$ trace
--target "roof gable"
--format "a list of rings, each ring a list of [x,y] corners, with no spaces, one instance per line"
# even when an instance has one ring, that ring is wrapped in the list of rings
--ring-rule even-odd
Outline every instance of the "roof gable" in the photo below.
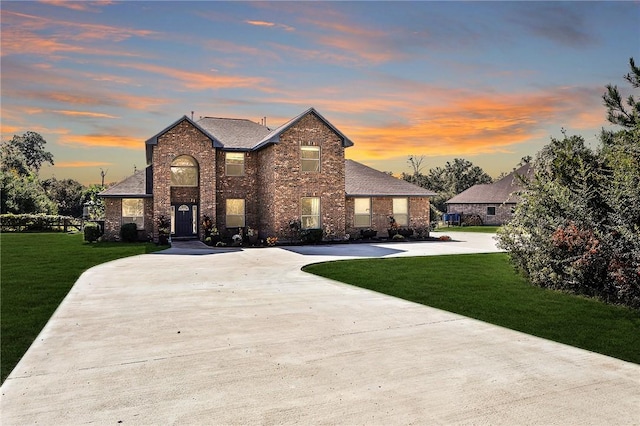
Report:
[[[195,122],[185,115],[164,129],[145,141],[146,151],[146,156],[147,164],[151,164],[152,160],[152,146],[157,145],[159,136],[160,137],[184,121],[187,121],[191,125],[201,132],[208,138],[210,139],[214,148],[222,148],[223,144],[205,129],[200,126]]]
[[[352,160],[345,160],[345,191],[347,196],[401,196],[426,197],[438,195],[434,192],[429,190],[374,169]]]
[[[518,176],[530,176],[532,172],[532,168],[530,164],[526,164],[521,167],[513,171],[501,179],[491,184],[481,184],[475,185],[446,201],[446,204],[490,204],[517,203],[519,199],[517,192],[522,189]]]
[[[354,145],[353,142],[342,133],[312,107],[292,119],[286,123],[275,129],[258,142],[254,149],[257,150],[267,145],[275,143],[279,143],[281,134],[293,126],[304,117],[309,114],[313,114],[341,138],[343,147],[349,147]]]

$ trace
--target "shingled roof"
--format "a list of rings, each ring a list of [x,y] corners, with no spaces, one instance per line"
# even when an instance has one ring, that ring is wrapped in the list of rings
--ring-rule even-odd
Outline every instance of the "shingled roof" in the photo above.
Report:
[[[224,149],[229,149],[248,150],[252,149],[264,138],[272,132],[267,127],[247,119],[236,119],[226,118],[205,117],[195,123],[211,135],[221,142]]]
[[[500,204],[505,203],[510,204],[514,204],[520,201],[518,192],[522,187],[520,181],[516,175],[528,177],[531,176],[533,170],[530,164],[526,164],[499,180],[491,184],[481,184],[473,186],[448,200],[445,204]]]
[[[103,191],[99,195],[103,197],[134,198],[151,197],[152,194],[146,194],[146,170],[142,169],[137,171],[131,176]]]
[[[426,197],[438,195],[434,192],[429,190],[397,178],[352,160],[345,160],[345,190],[347,196],[397,196]]]

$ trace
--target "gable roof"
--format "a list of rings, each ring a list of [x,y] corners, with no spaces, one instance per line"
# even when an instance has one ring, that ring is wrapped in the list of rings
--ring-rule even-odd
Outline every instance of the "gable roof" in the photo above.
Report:
[[[270,144],[279,142],[281,134],[293,126],[306,115],[313,114],[341,138],[343,147],[353,146],[353,142],[335,127],[312,107],[275,129],[271,129],[247,119],[222,118],[214,117],[205,117],[195,122],[185,115],[146,141],[147,164],[151,164],[152,145],[157,145],[158,138],[185,120],[200,131],[212,141],[213,147],[225,150],[256,151]]]
[[[499,180],[491,184],[481,184],[475,185],[446,201],[446,204],[496,204],[509,203],[514,204],[520,201],[517,192],[522,189],[519,179],[516,175],[528,177],[532,174],[532,166],[528,163]]]
[[[267,127],[247,119],[218,118],[214,117],[204,117],[195,123],[219,141],[224,149],[229,149],[248,150],[254,148],[254,146],[272,131]]]
[[[256,144],[254,149],[257,150],[269,144],[278,143],[280,139],[281,134],[293,126],[305,116],[309,114],[313,114],[339,136],[342,140],[343,147],[349,147],[354,145],[352,141],[336,128],[312,107],[272,131]]]
[[[403,196],[426,197],[438,195],[435,192],[397,178],[352,160],[345,160],[345,190],[347,196]]]
[[[205,129],[200,126],[195,122],[185,115],[164,129],[145,141],[146,152],[146,156],[147,164],[150,164],[152,160],[152,146],[158,144],[158,138],[164,134],[169,131],[182,122],[186,121],[203,133],[206,137],[210,139],[214,148],[221,148],[223,147],[222,143],[211,134]]]
[[[146,194],[146,169],[136,171],[132,176],[131,176],[103,191],[99,193],[99,196],[107,198],[111,197],[124,198],[134,198],[151,197],[152,194]]]

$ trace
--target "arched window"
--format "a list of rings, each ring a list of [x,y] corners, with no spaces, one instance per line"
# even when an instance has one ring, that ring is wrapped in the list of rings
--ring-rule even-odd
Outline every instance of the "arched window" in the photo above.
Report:
[[[181,155],[174,159],[171,165],[171,186],[176,187],[193,187],[198,186],[198,177],[199,171],[197,162],[193,157],[186,155]]]

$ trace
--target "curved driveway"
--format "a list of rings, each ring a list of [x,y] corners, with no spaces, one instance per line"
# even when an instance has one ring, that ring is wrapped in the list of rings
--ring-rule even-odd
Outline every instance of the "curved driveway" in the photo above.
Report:
[[[123,259],[94,267],[83,274],[2,388],[2,425],[45,424],[369,424],[540,424],[579,425],[640,424],[640,366],[304,273],[299,268],[311,262],[352,257],[406,256],[497,251],[490,234],[450,234],[460,241],[370,245],[351,245],[237,250],[215,250],[175,246],[166,252]]]

